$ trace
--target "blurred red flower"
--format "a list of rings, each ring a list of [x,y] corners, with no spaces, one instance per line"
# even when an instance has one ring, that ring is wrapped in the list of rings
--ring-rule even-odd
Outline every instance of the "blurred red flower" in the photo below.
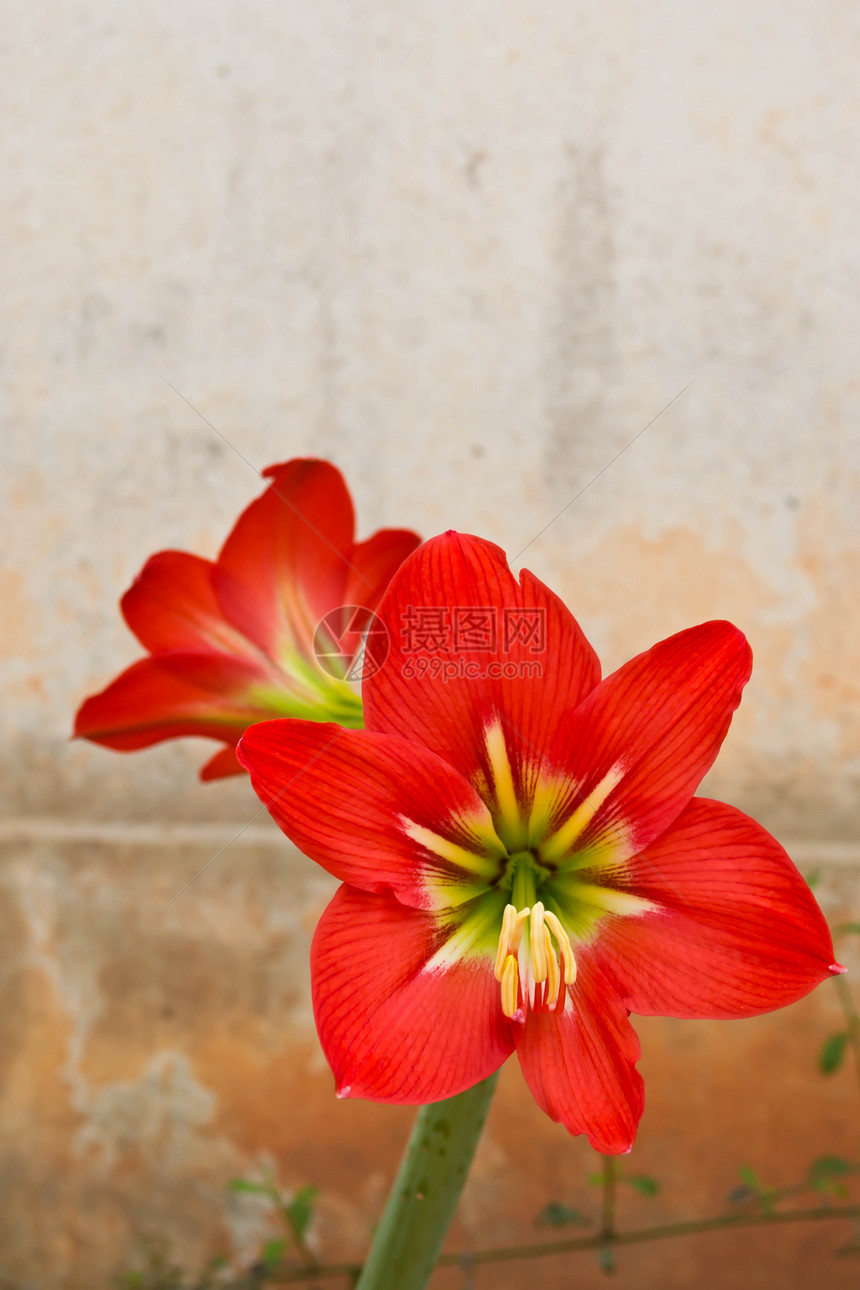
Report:
[[[340,471],[324,460],[296,459],[264,470],[269,488],[242,513],[215,562],[181,551],[163,551],[151,557],[120,603],[125,620],[149,654],[122,673],[103,691],[85,700],[76,717],[74,734],[121,751],[135,750],[169,738],[192,735],[212,738],[226,744],[200,771],[204,781],[243,772],[235,756],[235,745],[248,724],[276,715],[361,726],[362,702],[350,679],[361,634],[353,620],[363,614],[341,615],[340,625],[349,643],[338,639],[338,610],[374,611],[394,571],[421,540],[407,530],[382,530],[356,545],[353,503]]]
[[[757,823],[731,806],[692,795],[714,760],[751,670],[751,653],[742,633],[726,622],[707,622],[661,642],[601,681],[598,659],[563,603],[526,570],[518,582],[497,546],[452,532],[426,543],[400,567],[378,611],[392,638],[388,662],[365,683],[365,731],[290,720],[257,724],[244,735],[237,753],[273,817],[300,848],[344,883],[321,918],[311,952],[317,1027],[340,1094],[396,1103],[427,1103],[454,1095],[483,1079],[516,1050],[526,1080],[543,1110],[607,1154],[630,1150],[642,1111],[644,1086],[635,1066],[641,1050],[628,1013],[736,1019],[791,1004],[836,970],[830,933],[805,881],[777,842]]]

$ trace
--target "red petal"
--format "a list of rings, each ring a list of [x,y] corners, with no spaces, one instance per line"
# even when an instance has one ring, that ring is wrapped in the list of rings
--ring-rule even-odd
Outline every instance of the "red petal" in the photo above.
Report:
[[[248,713],[246,724],[270,716],[271,710],[251,700],[250,696],[255,686],[286,692],[283,676],[272,669],[265,659],[260,662],[227,654],[171,652],[159,654],[154,660],[162,670],[198,689],[227,700]]]
[[[609,835],[621,833],[628,846],[641,850],[679,815],[717,755],[752,668],[751,651],[742,633],[727,622],[708,622],[670,637],[634,659],[603,681],[588,697],[564,727],[546,759],[549,766],[562,768],[577,786],[569,806],[591,801],[600,806],[576,845],[578,849]],[[620,776],[619,784],[606,796],[600,789],[609,776]]]
[[[498,873],[498,862],[476,854],[481,847],[475,828],[493,836],[490,813],[471,787],[449,765],[425,749],[394,737],[343,729],[337,725],[286,719],[259,723],[247,731],[238,747],[239,761],[249,770],[253,787],[285,834],[307,855],[342,880],[371,893],[393,891],[403,903],[419,908],[444,908],[469,898]],[[475,872],[428,850],[405,831],[404,819],[474,853]]]
[[[217,596],[229,620],[276,660],[283,660],[290,651],[298,648],[307,658],[313,658],[313,634],[324,613],[343,604],[353,553],[354,515],[350,494],[339,471],[328,462],[312,459],[298,459],[265,469],[264,475],[272,481],[267,491],[244,511],[222,548],[214,575]]]
[[[644,1084],[634,1066],[641,1054],[639,1041],[621,1001],[597,967],[585,954],[577,956],[578,974],[574,986],[567,987],[565,1005],[561,1012],[528,1012],[525,1024],[516,1035],[517,1051],[523,1073],[536,1100],[552,1119],[560,1122],[573,1134],[585,1133],[594,1149],[609,1155],[630,1151],[644,1105]]]
[[[731,806],[706,799],[694,799],[670,828],[627,866],[628,880],[635,891],[660,903],[662,910],[635,917],[609,917],[600,924],[594,952],[629,1007],[637,1013],[692,1018],[738,1018],[769,1011],[796,1001],[829,976],[834,957],[830,932],[809,888],[781,846],[759,824]]]
[[[255,656],[257,652],[253,645],[226,621],[214,591],[212,577],[215,567],[212,562],[181,551],[162,551],[151,557],[121,601],[122,612],[129,626],[146,649],[153,653],[168,651],[215,651]]]
[[[446,940],[445,919],[404,907],[391,897],[370,895],[344,885],[337,893],[318,924],[311,950],[312,985],[316,1022],[324,1052],[334,1073],[339,1094],[393,1103],[422,1104],[448,1098],[474,1085],[498,1068],[513,1049],[511,1028],[501,1012],[499,987],[494,978],[491,957],[461,959],[427,971],[427,963]]]
[[[169,738],[188,735],[198,735],[234,742],[241,731],[254,717],[254,713],[228,696],[220,695],[214,699],[212,693],[164,669],[157,660],[146,658],[132,665],[103,691],[86,699],[76,717],[74,734],[115,749],[130,750],[145,747]]]
[[[547,746],[563,714],[580,703],[599,681],[599,662],[577,624],[558,597],[526,570],[518,583],[499,548],[479,538],[449,532],[424,544],[401,566],[379,608],[391,637],[391,654],[384,668],[364,683],[365,719],[367,727],[422,742],[471,779],[480,764],[487,776],[484,728],[498,712],[515,762],[534,761]],[[439,629],[435,642],[427,632],[436,625]],[[488,668],[503,672],[500,677],[487,676]]]
[[[360,606],[375,610],[392,577],[405,559],[420,545],[421,539],[412,531],[384,529],[378,531],[365,541],[355,546],[352,553],[344,595],[344,604]]]
[[[239,762],[236,756],[235,745],[223,749],[216,753],[200,770],[200,779],[206,782],[234,775],[241,775],[245,773],[244,768]]]

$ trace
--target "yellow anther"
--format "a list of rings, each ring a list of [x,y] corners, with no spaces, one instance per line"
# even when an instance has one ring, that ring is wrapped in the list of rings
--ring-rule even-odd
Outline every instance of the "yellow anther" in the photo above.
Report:
[[[535,982],[543,982],[547,977],[548,971],[544,922],[545,916],[545,911],[543,903],[539,901],[532,906],[530,928],[530,941],[532,972]]]
[[[519,975],[517,960],[513,954],[509,954],[505,961],[501,979],[501,1004],[504,1015],[510,1019],[515,1019],[517,1012]]]
[[[554,1008],[558,1000],[560,989],[560,974],[558,962],[552,944],[549,929],[544,927],[545,948],[548,968],[546,996],[546,1004],[549,1009]]]
[[[564,971],[565,985],[572,985],[576,979],[577,971],[575,958],[569,937],[557,916],[551,911],[544,911],[544,919],[547,926],[552,932],[558,945]]]
[[[527,907],[518,912],[516,916],[516,920],[511,940],[511,953],[517,953],[521,942],[524,926],[530,915],[531,910]]]
[[[518,911],[514,905],[509,904],[505,907],[494,967],[494,974],[497,981],[501,981],[506,958],[510,954],[516,954],[519,948],[524,925],[529,916],[530,912],[528,908]]]
[[[516,922],[517,911],[515,906],[508,904],[505,908],[503,915],[502,927],[499,938],[494,968],[495,979],[501,982],[505,961],[511,951],[513,935]]]

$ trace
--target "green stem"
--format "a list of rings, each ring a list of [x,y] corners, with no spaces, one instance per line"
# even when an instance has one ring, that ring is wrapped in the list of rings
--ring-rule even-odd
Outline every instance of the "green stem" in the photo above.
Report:
[[[437,1260],[455,1210],[484,1125],[499,1074],[495,1073],[474,1087],[454,1097],[420,1109],[385,1210],[377,1227],[369,1255],[356,1285],[356,1290],[423,1290]]]

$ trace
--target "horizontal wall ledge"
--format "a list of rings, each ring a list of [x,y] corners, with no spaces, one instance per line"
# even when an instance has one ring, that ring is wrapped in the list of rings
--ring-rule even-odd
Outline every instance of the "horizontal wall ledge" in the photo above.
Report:
[[[281,847],[291,845],[262,810],[248,820],[212,823],[142,823],[138,821],[91,821],[50,817],[0,817],[0,842],[18,840],[111,843],[167,847],[189,845],[224,847],[240,841],[256,847],[264,846]],[[813,868],[818,866],[860,868],[860,839],[828,840],[793,839],[789,837],[779,839],[800,869]]]

